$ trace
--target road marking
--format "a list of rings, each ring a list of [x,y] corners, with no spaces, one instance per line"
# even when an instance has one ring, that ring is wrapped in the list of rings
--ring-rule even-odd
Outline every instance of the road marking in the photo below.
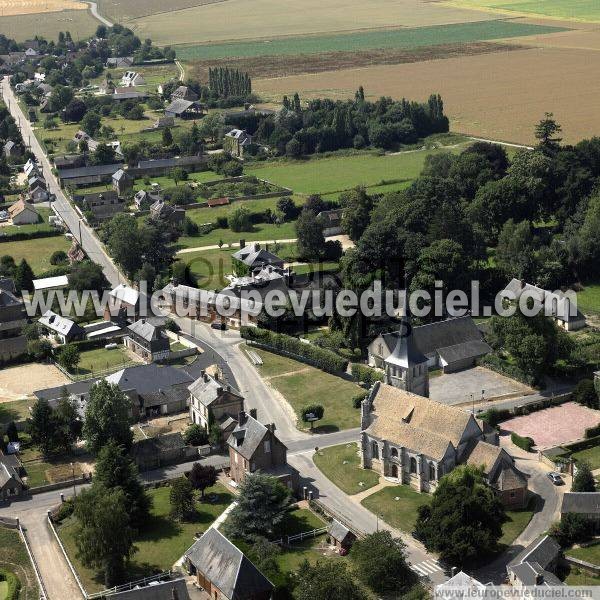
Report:
[[[428,560],[412,565],[411,564],[412,569],[422,576],[426,576],[434,573],[443,571],[442,567],[441,567],[437,561],[433,560]]]

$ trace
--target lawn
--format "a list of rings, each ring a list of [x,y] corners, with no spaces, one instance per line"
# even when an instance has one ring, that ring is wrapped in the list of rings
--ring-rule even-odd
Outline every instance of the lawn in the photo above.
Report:
[[[298,416],[298,427],[306,430],[311,429],[309,425],[302,422],[299,416],[302,409],[309,404],[321,404],[324,408],[324,416],[314,427],[315,432],[323,433],[358,427],[360,423],[360,410],[352,407],[352,397],[363,390],[356,384],[336,376],[327,373],[303,363],[274,354],[258,348],[252,348],[263,359],[263,365],[257,367],[262,377],[271,377],[269,383],[283,395],[293,408]]]
[[[0,242],[0,256],[11,255],[17,264],[24,258],[25,258],[33,270],[34,274],[38,275],[53,268],[49,261],[51,256],[56,250],[68,251],[70,244],[67,238],[61,235],[53,237],[19,241],[13,242]]]
[[[29,409],[33,404],[33,400],[27,399],[13,401],[0,403],[0,424],[5,424],[14,421],[22,421],[26,419],[30,416]]]
[[[600,565],[600,544],[595,544],[590,546],[579,548],[572,548],[565,551],[565,555],[566,554],[573,557],[593,564]]]
[[[587,462],[592,470],[600,468],[600,446],[596,446],[591,448],[586,449],[575,452],[570,457],[576,461],[583,461]]]
[[[567,576],[564,580],[564,583],[568,586],[600,586],[600,576],[592,576],[585,572],[574,567],[571,567],[569,572]]]
[[[245,173],[270,181],[275,184],[293,189],[296,194],[332,194],[361,185],[370,186],[378,186],[391,183],[395,186],[411,181],[418,177],[423,167],[426,156],[450,150],[457,153],[465,149],[463,145],[458,148],[439,150],[410,151],[392,155],[379,155],[372,153],[363,153],[347,156],[335,156],[294,161],[284,160],[247,167]]]
[[[509,520],[503,524],[502,528],[503,534],[499,541],[499,544],[508,546],[512,544],[529,523],[533,515],[533,511],[530,507],[523,510],[507,510],[506,514]]]
[[[584,286],[584,290],[577,293],[577,301],[578,309],[585,314],[589,313],[600,314],[600,283],[591,283]]]
[[[196,513],[191,520],[180,523],[174,521],[169,517],[170,506],[169,495],[171,489],[167,486],[148,491],[153,503],[150,519],[134,542],[137,549],[129,566],[128,577],[132,580],[171,569],[173,565],[193,543],[195,532],[204,532],[232,501],[233,497],[223,486],[218,484],[206,490],[206,495],[216,494],[218,499],[216,503],[203,502],[196,504]],[[75,522],[71,517],[59,527],[59,535],[88,592],[100,591],[103,587],[101,575],[83,566],[76,557],[76,546],[74,536]]]
[[[17,530],[0,527],[0,569],[5,569],[12,572],[17,575],[21,583],[21,591],[18,597],[24,599],[32,599],[38,597],[38,589],[34,570],[28,556],[26,548]]]
[[[268,45],[264,40],[180,46],[176,46],[177,56],[183,60],[203,60],[233,57],[276,56],[343,51],[359,51],[388,48],[402,48],[407,49],[438,45],[517,37],[554,32],[564,30],[553,27],[517,23],[509,20],[492,20],[423,27],[352,32],[344,34],[322,35],[270,39]]]
[[[361,468],[357,443],[349,443],[322,449],[313,455],[313,459],[316,465],[326,477],[348,495],[352,495],[368,489],[376,485],[379,480],[378,474],[371,470]]]
[[[110,350],[103,348],[94,349],[81,352],[80,357],[80,361],[76,369],[77,375],[92,374],[98,371],[118,370],[121,366],[132,363],[124,347],[120,346]]]
[[[416,522],[418,509],[421,505],[428,504],[431,499],[430,495],[423,493],[418,493],[407,485],[397,485],[399,486],[386,487],[378,492],[362,500],[361,504],[376,515],[376,514],[391,526],[402,531],[409,532],[413,532]]]
[[[301,533],[309,532],[323,527],[327,524],[323,520],[309,509],[294,508],[286,517],[275,533],[275,537],[282,536],[292,536]]]
[[[61,456],[59,459],[36,460],[29,462],[24,462],[24,467],[27,474],[27,483],[30,488],[38,487],[49,484],[73,479],[73,475],[80,478],[84,473],[90,470],[81,463],[77,462],[75,457],[68,457]]]
[[[58,230],[48,223],[48,218],[50,214],[54,214],[50,208],[41,208],[39,205],[34,208],[39,214],[41,218],[40,222],[36,224],[20,225],[13,225],[0,227],[0,237],[4,234],[8,235],[16,232],[23,233],[29,233],[41,231],[53,231],[59,234]]]

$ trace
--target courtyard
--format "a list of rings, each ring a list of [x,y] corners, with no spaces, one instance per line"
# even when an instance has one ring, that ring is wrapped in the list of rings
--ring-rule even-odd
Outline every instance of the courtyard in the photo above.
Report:
[[[521,436],[527,436],[533,439],[537,448],[541,450],[565,444],[585,438],[585,429],[600,424],[600,411],[591,409],[573,402],[568,402],[559,406],[549,408],[526,415],[515,417],[501,424],[502,429],[516,433]]]

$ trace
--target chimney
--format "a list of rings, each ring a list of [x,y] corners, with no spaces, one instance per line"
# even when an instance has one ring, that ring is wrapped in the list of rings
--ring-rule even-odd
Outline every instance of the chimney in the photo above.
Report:
[[[245,411],[244,412],[243,410],[239,412],[238,417],[238,423],[241,427],[242,426],[246,423],[247,417]]]
[[[229,392],[231,391],[231,385],[226,385],[226,391]]]
[[[274,423],[272,423],[267,425],[267,430],[268,428],[270,432],[274,434],[276,427]]]
[[[451,577],[454,577],[457,573],[457,569],[456,567],[452,567],[451,570]]]
[[[536,574],[536,585],[538,586],[543,585],[544,581],[544,577],[543,573],[540,573]]]
[[[249,410],[249,412],[250,416],[256,420],[257,418],[257,409],[255,408],[253,408]]]
[[[244,248],[246,244],[245,245],[245,241],[244,239],[240,239],[239,244],[240,249],[242,249]]]
[[[256,241],[253,245],[254,249],[254,251],[256,251],[260,250],[260,244],[257,242]]]

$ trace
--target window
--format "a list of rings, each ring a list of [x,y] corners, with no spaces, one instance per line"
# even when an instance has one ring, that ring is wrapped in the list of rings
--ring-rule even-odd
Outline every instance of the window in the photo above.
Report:
[[[373,441],[375,442],[372,442],[372,457],[376,459],[380,458],[379,457],[379,448],[377,442]]]
[[[511,491],[509,495],[511,499],[512,499],[516,497],[516,493],[513,491]]]
[[[264,443],[264,451],[265,453],[269,453],[271,452],[270,441],[268,440],[267,439]]]
[[[392,448],[391,451],[391,456],[394,457],[398,457],[398,452],[397,448]]]
[[[251,472],[254,472],[256,469],[256,465],[253,461],[250,468]]]
[[[429,463],[429,479],[430,481],[434,481],[436,478],[436,472],[434,463],[430,462],[432,463]]]
[[[412,474],[416,474],[417,472],[417,461],[415,457],[411,457],[410,462],[410,473]]]

